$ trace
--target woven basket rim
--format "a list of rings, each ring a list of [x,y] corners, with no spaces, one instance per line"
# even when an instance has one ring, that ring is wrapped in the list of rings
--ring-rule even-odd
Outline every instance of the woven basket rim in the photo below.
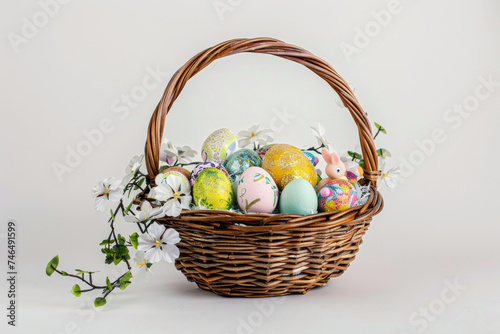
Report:
[[[336,225],[349,225],[353,220],[353,216],[359,219],[365,217],[370,218],[379,213],[383,208],[383,198],[375,187],[371,186],[370,195],[366,203],[362,205],[356,206],[340,212],[319,212],[311,215],[281,214],[242,213],[233,211],[213,210],[183,210],[180,216],[176,217],[166,217],[159,219],[159,222],[163,221],[174,222],[178,224],[183,224],[196,225],[200,228],[211,229],[215,229],[214,224],[220,229],[225,229],[243,232],[259,232],[284,230],[307,226],[315,223],[328,221]]]

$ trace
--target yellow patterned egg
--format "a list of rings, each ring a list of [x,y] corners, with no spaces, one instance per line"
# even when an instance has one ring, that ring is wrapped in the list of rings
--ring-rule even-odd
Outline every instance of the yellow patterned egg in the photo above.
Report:
[[[309,182],[313,187],[316,185],[318,177],[315,169],[313,165],[302,152],[301,150],[291,145],[285,144],[276,144],[271,146],[265,155],[262,166],[274,179],[280,190],[283,190],[288,183],[295,179],[303,179]]]
[[[229,210],[233,204],[233,189],[232,184],[228,176],[218,169],[210,167],[202,170],[197,177],[193,186],[193,197],[195,205],[208,208],[208,209],[221,210]]]
[[[238,149],[238,145],[237,136],[227,128],[223,128],[217,130],[208,136],[202,146],[201,155],[203,161],[215,161],[220,163],[224,161],[229,155]]]

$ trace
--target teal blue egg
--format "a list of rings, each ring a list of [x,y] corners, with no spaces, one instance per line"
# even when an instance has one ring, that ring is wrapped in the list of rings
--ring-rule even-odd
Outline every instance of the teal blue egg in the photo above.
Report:
[[[308,215],[317,213],[318,207],[318,199],[314,187],[307,181],[303,179],[294,179],[286,185],[281,194],[279,200],[279,208],[281,213]]]
[[[261,167],[262,161],[260,157],[254,150],[248,149],[240,149],[230,154],[228,158],[224,161],[223,165],[226,169],[232,181],[236,180],[244,171],[250,167],[254,166]]]

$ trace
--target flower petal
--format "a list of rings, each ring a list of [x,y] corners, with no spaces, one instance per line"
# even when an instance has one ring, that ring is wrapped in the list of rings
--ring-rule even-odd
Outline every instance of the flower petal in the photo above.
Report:
[[[149,250],[150,248],[155,246],[155,242],[154,238],[149,235],[148,233],[143,233],[145,234],[141,234],[138,239],[138,250],[145,251]]]
[[[167,201],[163,207],[163,212],[164,212],[166,216],[176,217],[179,216],[182,210],[182,209],[181,205],[177,199],[174,199]]]
[[[192,200],[192,196],[190,195],[180,196],[181,207],[185,209],[189,209]]]
[[[182,184],[182,179],[178,176],[171,174],[167,176],[166,183],[171,187],[174,192],[176,192],[180,190],[181,182]]]
[[[131,215],[128,215],[124,217],[124,220],[128,222],[133,222],[131,223],[139,222],[139,221],[135,216]]]
[[[161,226],[155,222],[148,227],[148,234],[155,240],[161,240],[161,236],[165,230],[165,226]]]
[[[161,247],[153,247],[145,253],[145,258],[151,263],[155,263],[161,261],[162,257],[162,251]]]
[[[144,201],[141,206],[141,211],[145,213],[146,213],[149,217],[152,210],[153,209],[151,205],[148,201]]]
[[[175,244],[181,241],[181,237],[180,239],[179,234],[175,229],[169,228],[165,231],[165,232],[162,239],[162,242],[168,244]]]
[[[162,250],[161,252],[166,261],[170,263],[173,263],[175,259],[179,257],[180,253],[179,249],[174,245],[170,245],[166,244],[168,245],[162,245]]]
[[[95,208],[96,210],[104,212],[107,206],[107,201],[106,196],[100,196],[95,199]]]
[[[155,195],[155,199],[159,200],[160,201],[166,201],[170,199],[174,196],[174,194],[171,187],[168,184],[162,183],[157,187],[156,188]]]

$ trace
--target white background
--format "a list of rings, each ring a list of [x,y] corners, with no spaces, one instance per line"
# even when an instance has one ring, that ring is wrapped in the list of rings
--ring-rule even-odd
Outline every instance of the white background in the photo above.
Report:
[[[500,228],[497,211],[500,80],[499,1],[401,1],[382,27],[373,14],[387,9],[390,1],[219,1],[231,7],[219,16],[212,1],[72,1],[61,5],[45,23],[40,4],[35,0],[11,2],[3,0],[0,9],[0,62],[1,70],[0,105],[1,199],[0,203],[2,271],[6,271],[5,225],[9,218],[17,221],[18,316],[16,329],[6,325],[7,286],[5,278],[0,285],[1,328],[20,333],[94,333],[161,330],[176,333],[316,333],[500,333]],[[111,273],[112,267],[105,266],[97,243],[107,236],[107,215],[94,211],[89,189],[108,175],[120,178],[130,157],[143,151],[148,121],[172,73],[197,52],[230,38],[272,36],[305,48],[328,61],[354,87],[358,98],[372,120],[383,124],[390,132],[376,141],[393,153],[389,165],[404,164],[404,178],[395,191],[383,190],[385,209],[373,222],[355,261],[344,275],[302,296],[262,300],[222,298],[200,290],[167,263],[156,264],[148,281],[140,275],[124,293],[116,293],[107,306],[95,312],[91,306],[93,296],[74,297],[68,292],[76,282],[59,276],[45,277],[45,264],[57,253],[63,269],[101,269],[100,279]],[[167,118],[166,136],[177,145],[189,145],[199,151],[204,138],[217,128],[228,127],[237,132],[257,123],[267,127],[280,111],[294,115],[276,135],[276,140],[301,147],[316,144],[308,128],[321,122],[327,130],[327,137],[337,150],[353,148],[357,142],[356,127],[346,111],[337,105],[335,93],[317,76],[294,63],[264,55],[239,55],[215,62],[189,82]],[[104,118],[111,120],[113,127],[71,171],[58,178],[53,168],[54,163],[66,164],[67,152],[87,140],[82,131],[96,129]],[[150,68],[165,72],[155,87],[125,115],[111,105],[140,87]],[[466,118],[448,109],[469,102]],[[25,18],[32,23],[35,17],[40,27],[27,35]],[[362,44],[358,34],[368,28],[371,37]],[[440,143],[429,144],[435,130],[442,133]],[[358,47],[349,57],[340,46]],[[479,78],[496,82],[488,91]],[[24,39],[20,45],[11,42],[13,34]],[[461,286],[454,292],[447,287],[455,281]],[[131,232],[130,226],[120,222],[119,228]],[[473,97],[477,90],[483,98]]]

